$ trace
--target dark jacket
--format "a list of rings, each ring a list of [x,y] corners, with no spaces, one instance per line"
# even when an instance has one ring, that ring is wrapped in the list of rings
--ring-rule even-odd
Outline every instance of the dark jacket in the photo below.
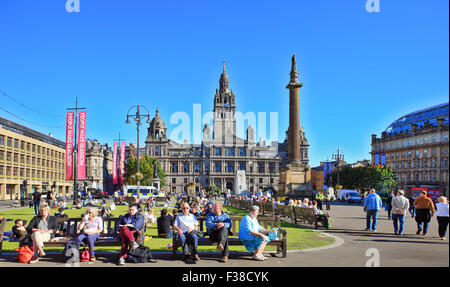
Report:
[[[47,220],[48,230],[53,230],[53,232],[51,234],[51,238],[55,238],[55,234],[58,228],[58,224],[57,217],[53,216],[48,216],[48,222]],[[32,234],[32,229],[37,228],[38,228],[39,223],[41,220],[41,216],[35,216],[31,221],[26,229],[29,234]]]

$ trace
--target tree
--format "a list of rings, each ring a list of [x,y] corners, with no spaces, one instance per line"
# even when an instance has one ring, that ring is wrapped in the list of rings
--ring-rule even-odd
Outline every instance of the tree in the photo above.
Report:
[[[213,184],[211,185],[209,185],[206,189],[207,192],[209,193],[213,193],[220,194],[221,190],[219,187]]]
[[[152,184],[153,173],[155,164],[158,162],[157,159],[147,155],[143,157],[139,160],[140,168],[140,174],[137,174],[137,159],[133,157],[128,159],[125,163],[125,172],[124,176],[126,184],[131,185],[137,185],[138,177],[141,177],[140,185],[145,186],[151,186]],[[158,176],[161,182],[161,187],[165,186],[165,173],[162,167],[161,167],[159,163],[157,164],[158,170]]]
[[[344,189],[358,189],[362,191],[366,191],[373,188],[380,191],[386,191],[390,190],[396,186],[395,176],[392,170],[389,166],[380,166],[359,167],[353,168],[349,166],[344,167],[340,169],[340,173],[339,180]],[[335,169],[332,173],[327,179],[332,181],[333,183],[337,183],[337,170]]]

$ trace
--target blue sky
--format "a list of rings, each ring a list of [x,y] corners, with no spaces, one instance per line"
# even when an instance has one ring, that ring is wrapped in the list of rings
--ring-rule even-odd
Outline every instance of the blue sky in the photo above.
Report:
[[[288,124],[289,95],[287,88],[292,54],[296,54],[300,80],[304,85],[300,92],[300,119],[310,144],[310,165],[316,166],[336,151],[339,144],[348,162],[369,158],[371,133],[379,135],[392,122],[407,113],[448,101],[449,89],[449,13],[448,1],[380,0],[380,13],[367,13],[364,0],[291,0],[269,1],[238,0],[218,1],[81,0],[80,13],[66,13],[64,0],[44,1],[22,0],[1,0],[0,5],[0,90],[27,106],[22,106],[0,94],[0,115],[44,133],[52,132],[54,137],[65,141],[65,109],[74,105],[77,95],[81,106],[87,107],[87,137],[111,144],[119,134],[129,142],[136,142],[136,127],[124,124],[128,109],[135,104],[146,105],[153,117],[157,106],[170,132],[178,125],[169,125],[170,115],[181,110],[192,116],[193,104],[201,104],[203,113],[211,110],[224,59],[239,112],[278,112],[278,138],[283,142]],[[145,124],[141,132],[142,146],[146,135]],[[8,114],[5,110],[19,116],[27,122]]]

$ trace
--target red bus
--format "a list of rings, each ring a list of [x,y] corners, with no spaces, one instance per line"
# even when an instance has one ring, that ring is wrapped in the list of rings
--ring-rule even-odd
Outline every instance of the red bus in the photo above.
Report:
[[[440,190],[432,188],[417,187],[413,187],[412,189],[411,187],[411,196],[414,197],[419,197],[422,190],[423,191],[427,192],[427,197],[431,198],[434,201],[432,202],[437,202],[438,197],[442,196],[442,192]]]

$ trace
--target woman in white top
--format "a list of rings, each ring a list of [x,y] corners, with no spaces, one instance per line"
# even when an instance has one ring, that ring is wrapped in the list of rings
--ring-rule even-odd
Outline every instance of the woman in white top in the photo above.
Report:
[[[94,242],[99,238],[99,234],[103,232],[103,222],[102,218],[98,216],[98,211],[94,208],[87,208],[86,214],[78,228],[78,230],[83,230],[77,238],[77,243],[82,242],[85,238],[88,242],[89,246],[90,257],[90,261],[95,261]]]
[[[436,204],[436,208],[437,210],[435,214],[437,218],[439,227],[438,228],[439,235],[441,240],[446,240],[445,235],[446,235],[447,227],[449,223],[449,208],[448,199],[444,196],[442,196],[438,198],[438,203]]]

